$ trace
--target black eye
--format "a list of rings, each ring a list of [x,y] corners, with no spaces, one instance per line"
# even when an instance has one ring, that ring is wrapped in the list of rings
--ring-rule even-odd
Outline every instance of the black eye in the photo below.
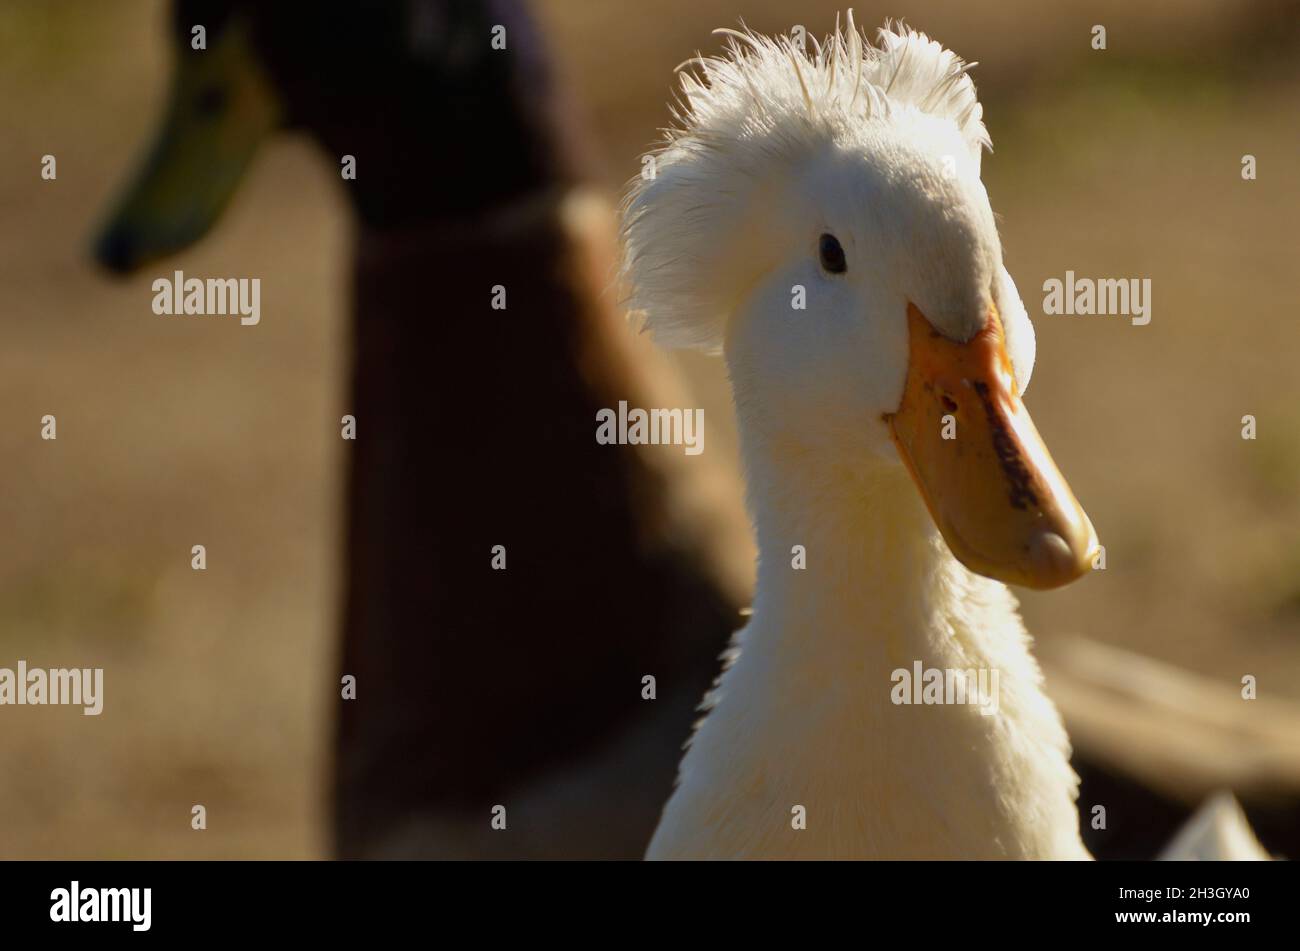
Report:
[[[819,243],[820,264],[828,273],[845,273],[847,266],[844,251],[839,241],[832,234],[825,233],[820,236]]]
[[[210,117],[223,111],[227,105],[228,95],[227,91],[223,86],[214,85],[203,88],[195,99],[195,109],[200,116]]]

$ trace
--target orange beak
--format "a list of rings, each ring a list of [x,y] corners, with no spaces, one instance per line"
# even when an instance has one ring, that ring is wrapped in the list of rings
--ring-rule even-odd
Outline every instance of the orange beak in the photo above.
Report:
[[[1039,589],[1058,588],[1089,571],[1099,546],[1093,526],[1054,463],[1016,391],[1012,368],[1006,353],[1002,323],[996,309],[991,309],[985,327],[966,343],[954,342],[936,331],[919,309],[908,303],[909,363],[903,397],[896,413],[885,415],[894,441],[937,526],[956,558],[972,571],[1008,583]]]

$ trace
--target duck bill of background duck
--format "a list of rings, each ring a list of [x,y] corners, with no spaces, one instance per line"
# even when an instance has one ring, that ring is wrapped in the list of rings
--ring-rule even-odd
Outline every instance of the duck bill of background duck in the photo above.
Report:
[[[1091,523],[1053,461],[1017,392],[999,315],[992,309],[982,330],[967,342],[953,341],[937,331],[915,305],[908,304],[909,361],[904,391],[898,410],[886,417],[894,442],[941,533],[955,557],[974,572],[1005,582],[1041,589],[1063,586],[1089,570],[1097,550],[1097,539]]]
[[[281,107],[270,80],[255,57],[247,25],[236,17],[207,37],[208,49],[195,50],[187,43],[180,45],[164,120],[140,170],[96,238],[94,255],[101,265],[116,273],[127,273],[191,245],[208,231],[230,200],[262,142],[279,124]]]

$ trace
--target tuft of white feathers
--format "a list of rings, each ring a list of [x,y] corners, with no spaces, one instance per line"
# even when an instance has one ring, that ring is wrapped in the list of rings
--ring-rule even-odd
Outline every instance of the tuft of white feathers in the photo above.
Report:
[[[756,198],[750,188],[781,161],[789,163],[827,143],[850,144],[860,139],[864,125],[891,121],[912,109],[954,124],[967,148],[977,176],[981,149],[992,147],[969,71],[972,66],[925,34],[887,21],[873,46],[858,29],[849,10],[846,26],[805,50],[790,36],[767,37],[747,30],[716,30],[728,38],[721,56],[696,57],[679,66],[680,92],[662,147],[653,154],[653,174],[632,181],[623,208],[623,257],[621,269],[629,308],[662,345],[718,351],[728,302],[717,294],[726,281],[712,281],[714,246],[736,227],[746,203]]]

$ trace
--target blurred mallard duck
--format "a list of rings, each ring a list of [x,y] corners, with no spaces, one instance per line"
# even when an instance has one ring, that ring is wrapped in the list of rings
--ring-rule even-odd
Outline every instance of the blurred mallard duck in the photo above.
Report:
[[[330,156],[356,156],[357,180],[342,182],[357,217],[351,410],[359,420],[347,496],[347,594],[340,670],[358,677],[360,699],[341,705],[335,753],[336,846],[342,856],[632,857],[644,850],[717,655],[737,622],[737,587],[714,547],[719,514],[701,503],[693,475],[673,467],[672,452],[595,443],[596,412],[626,399],[645,406],[679,406],[681,395],[637,354],[620,317],[600,294],[612,267],[612,214],[601,198],[579,184],[584,174],[535,30],[519,4],[459,0],[313,4],[310,16],[287,4],[181,1],[173,13],[174,78],[158,140],[95,245],[102,265],[125,273],[181,251],[210,231],[265,140],[284,128],[306,131]],[[491,286],[508,286],[508,311],[489,310]],[[208,50],[191,50],[191,27],[206,26]],[[506,548],[507,570],[490,570],[492,547]],[[505,832],[489,826],[496,804],[508,808]],[[496,24],[507,28],[507,51],[490,46]],[[656,677],[656,700],[643,699],[646,675]]]

